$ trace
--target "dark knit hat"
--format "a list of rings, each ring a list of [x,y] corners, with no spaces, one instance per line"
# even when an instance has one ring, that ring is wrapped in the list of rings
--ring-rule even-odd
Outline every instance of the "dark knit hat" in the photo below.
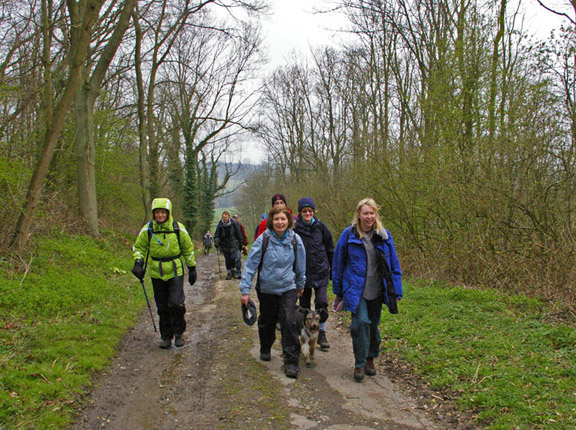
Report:
[[[298,202],[298,212],[301,212],[302,209],[306,207],[310,207],[311,208],[315,211],[315,206],[312,198],[310,197],[302,197]]]
[[[284,195],[280,194],[275,194],[272,198],[272,206],[274,206],[274,204],[277,200],[281,200],[287,205],[286,199]]]

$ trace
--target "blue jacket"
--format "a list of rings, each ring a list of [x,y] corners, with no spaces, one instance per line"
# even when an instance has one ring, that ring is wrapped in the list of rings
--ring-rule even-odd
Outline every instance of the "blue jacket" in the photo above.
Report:
[[[344,309],[352,312],[356,312],[364,287],[366,276],[366,252],[363,243],[356,230],[353,226],[349,226],[343,232],[338,241],[333,259],[332,286],[334,294],[343,297]],[[390,268],[393,286],[398,298],[403,296],[401,278],[402,274],[392,238],[388,230],[384,229],[379,232],[374,231],[373,242],[377,243],[376,248],[384,254]],[[388,307],[390,303],[385,279],[382,279],[385,303]]]
[[[278,238],[273,231],[267,230],[257,238],[251,248],[246,261],[239,286],[241,294],[250,294],[251,287],[254,277],[257,273],[262,257],[262,247],[264,235],[269,235],[269,243],[263,258],[260,274],[260,292],[279,295],[293,289],[303,289],[306,281],[305,271],[306,267],[306,253],[302,240],[292,229],[288,229],[283,238]],[[292,241],[293,236],[296,240],[296,256],[294,252]],[[293,263],[296,257],[296,264]]]

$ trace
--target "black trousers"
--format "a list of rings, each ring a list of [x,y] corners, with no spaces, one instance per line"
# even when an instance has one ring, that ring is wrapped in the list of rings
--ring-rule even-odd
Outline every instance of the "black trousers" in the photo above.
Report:
[[[327,285],[322,286],[310,287],[305,287],[302,295],[299,300],[299,305],[304,308],[311,309],[311,300],[312,292],[314,289],[315,295],[314,306],[314,310],[319,313],[320,317],[320,323],[325,323],[329,316],[328,308],[327,289]]]
[[[225,263],[227,271],[230,271],[236,268],[236,262],[238,250],[228,251],[223,250],[222,252],[225,258]]]
[[[162,339],[170,339],[176,334],[182,334],[186,329],[185,315],[186,311],[184,303],[185,297],[183,287],[183,276],[177,276],[166,281],[152,277],[152,282],[154,293],[154,297],[159,317],[159,322],[160,334]]]
[[[276,338],[276,328],[277,322],[280,322],[282,338],[281,341],[284,357],[285,364],[293,364],[298,365],[300,354],[300,346],[298,332],[294,321],[295,309],[297,298],[297,294],[295,289],[286,292],[280,295],[263,293],[258,289],[256,289],[260,305],[260,314],[258,318],[258,329],[260,341],[260,353],[269,353]]]

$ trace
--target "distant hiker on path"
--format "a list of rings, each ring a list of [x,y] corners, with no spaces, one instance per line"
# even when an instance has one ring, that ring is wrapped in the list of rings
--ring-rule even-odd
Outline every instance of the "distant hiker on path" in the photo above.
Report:
[[[166,350],[171,347],[172,338],[176,339],[174,345],[181,348],[185,343],[183,335],[186,329],[185,312],[185,298],[183,286],[184,278],[184,263],[188,268],[188,279],[191,286],[195,284],[197,277],[193,243],[184,225],[173,220],[172,213],[172,204],[168,198],[155,198],[152,203],[153,220],[143,226],[133,247],[135,263],[132,272],[140,281],[144,279],[146,270],[149,266],[159,321],[161,340],[159,347]]]
[[[294,320],[296,300],[302,293],[306,280],[305,272],[306,266],[306,252],[301,239],[292,229],[294,222],[291,212],[286,208],[275,207],[271,210],[267,218],[268,228],[254,243],[247,258],[239,287],[241,294],[241,303],[247,307],[254,277],[257,276],[256,290],[259,301],[258,331],[260,342],[260,360],[271,361],[271,350],[276,338],[276,324],[280,322],[285,375],[291,378],[297,378],[299,371],[300,345],[298,332]]]
[[[242,223],[240,222],[238,214],[234,214],[232,218],[239,226],[241,230],[242,238],[242,252],[238,254],[238,258],[236,261],[235,269],[236,267],[236,272],[240,277],[242,270],[242,254],[247,256],[247,250],[248,240],[246,234],[245,229]]]
[[[204,255],[209,255],[209,253],[214,244],[214,240],[212,236],[210,231],[207,231],[203,238]]]
[[[236,271],[236,261],[239,257],[239,254],[242,249],[243,240],[240,227],[234,220],[232,220],[228,211],[224,211],[222,214],[222,218],[219,222],[214,236],[215,246],[224,255],[227,272],[227,280],[234,279],[240,279],[241,275],[240,273]]]
[[[388,306],[390,313],[397,313],[397,303],[402,297],[401,269],[390,232],[383,227],[378,212],[380,208],[372,198],[365,198],[358,203],[352,225],[344,230],[337,243],[333,261],[332,280],[332,289],[336,296],[334,305],[336,309],[339,301],[343,301],[343,308],[353,313],[350,328],[355,360],[353,377],[357,382],[361,382],[366,374],[372,376],[376,374],[374,359],[379,355],[381,339],[379,329],[382,307],[384,303]]]
[[[330,278],[334,247],[332,235],[327,226],[315,217],[315,205],[311,197],[303,197],[298,202],[298,217],[294,230],[301,238],[306,250],[306,283],[304,291],[299,301],[301,307],[310,309],[312,292],[314,290],[315,297],[314,308],[320,315],[320,330],[318,338],[318,344],[323,351],[330,348],[325,329],[326,322],[329,316],[328,307],[327,288]]]

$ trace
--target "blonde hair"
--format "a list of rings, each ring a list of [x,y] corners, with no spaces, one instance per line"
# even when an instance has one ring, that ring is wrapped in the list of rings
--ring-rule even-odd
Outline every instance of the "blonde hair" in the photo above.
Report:
[[[363,238],[365,234],[360,226],[360,214],[363,206],[367,205],[374,210],[375,214],[375,230],[380,231],[384,228],[383,227],[379,214],[380,206],[371,198],[364,198],[358,202],[356,208],[354,217],[352,221],[352,225],[356,228],[360,237]]]

